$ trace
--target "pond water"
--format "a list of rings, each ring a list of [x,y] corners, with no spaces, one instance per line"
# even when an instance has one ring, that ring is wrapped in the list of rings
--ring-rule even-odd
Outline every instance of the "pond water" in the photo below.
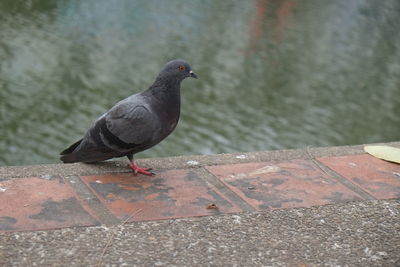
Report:
[[[188,61],[201,79],[185,80],[182,85],[182,114],[180,122],[174,133],[159,145],[138,155],[138,157],[158,157],[191,154],[211,154],[227,152],[283,149],[395,141],[400,139],[400,0],[377,1],[373,0],[280,0],[223,1],[207,0],[190,1],[182,0],[161,1],[157,0],[134,1],[126,0],[62,0],[22,1],[2,0],[0,7],[0,165],[15,165],[59,162],[58,157],[59,152],[82,136],[93,121],[119,100],[147,88],[166,62],[175,58],[182,58]]]

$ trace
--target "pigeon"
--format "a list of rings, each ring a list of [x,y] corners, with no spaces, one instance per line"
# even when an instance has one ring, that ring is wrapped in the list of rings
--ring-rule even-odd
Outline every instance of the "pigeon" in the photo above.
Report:
[[[138,173],[146,175],[154,175],[150,168],[143,168],[139,167],[134,159],[134,154],[150,148],[159,143],[169,135],[176,128],[180,115],[180,86],[182,81],[186,78],[190,77],[197,78],[197,76],[191,69],[190,65],[183,60],[173,60],[167,63],[156,78],[154,82],[147,90],[130,96],[120,101],[116,104],[108,111],[98,118],[85,134],[83,138],[76,142],[60,153],[60,159],[65,163],[71,163],[78,162],[91,163],[103,161],[113,158],[126,156],[129,160],[129,165],[135,175]]]

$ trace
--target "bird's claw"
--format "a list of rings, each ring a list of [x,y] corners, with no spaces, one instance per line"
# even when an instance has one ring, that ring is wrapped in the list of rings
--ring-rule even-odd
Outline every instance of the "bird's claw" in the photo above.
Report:
[[[138,166],[135,164],[131,164],[129,165],[132,170],[134,175],[136,176],[138,174],[142,174],[146,175],[151,176],[155,175],[155,173],[151,172],[152,168],[142,168]]]
[[[152,169],[150,168],[139,168],[135,170],[133,170],[135,177],[139,172],[139,174],[143,174],[146,175],[151,176],[155,175],[155,173],[148,170]]]

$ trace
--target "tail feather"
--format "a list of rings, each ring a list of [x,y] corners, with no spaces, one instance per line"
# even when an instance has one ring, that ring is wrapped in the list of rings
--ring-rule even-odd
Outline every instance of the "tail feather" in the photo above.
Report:
[[[77,162],[78,160],[74,154],[74,150],[81,144],[82,140],[81,138],[80,140],[76,142],[60,153],[60,155],[63,155],[59,158],[65,163],[70,163]]]
[[[82,141],[82,139],[80,139],[80,140],[76,142],[60,153],[60,155],[65,155],[71,153],[79,146]]]
[[[70,154],[62,155],[60,158],[61,161],[63,161],[63,163],[69,163],[80,162],[80,160],[76,157],[77,156],[73,153]]]
[[[68,163],[81,162],[90,163],[102,161],[116,157],[120,157],[126,154],[117,153],[111,150],[105,151],[100,149],[92,142],[87,142],[86,138],[84,142],[82,138],[81,139],[60,153],[61,157],[60,158],[64,163]]]

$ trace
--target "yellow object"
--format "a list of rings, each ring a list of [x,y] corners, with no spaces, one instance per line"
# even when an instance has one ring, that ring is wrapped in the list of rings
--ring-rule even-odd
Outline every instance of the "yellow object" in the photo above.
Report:
[[[372,145],[366,145],[368,146],[364,146],[364,151],[365,151],[375,157],[388,161],[398,163],[400,164],[400,149],[395,147],[388,146]]]

